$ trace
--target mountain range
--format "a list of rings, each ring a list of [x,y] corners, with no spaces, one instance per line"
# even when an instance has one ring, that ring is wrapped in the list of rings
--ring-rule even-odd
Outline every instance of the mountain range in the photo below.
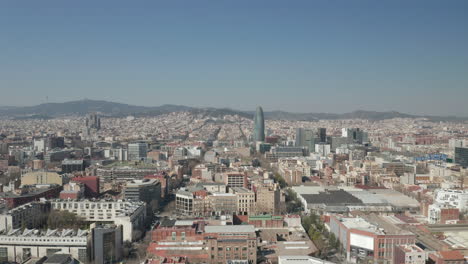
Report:
[[[85,115],[91,112],[97,112],[106,116],[126,116],[130,115],[139,116],[155,116],[168,113],[181,111],[215,117],[222,117],[226,115],[237,115],[248,118],[253,118],[254,111],[243,111],[224,108],[202,108],[168,104],[154,107],[132,105],[100,100],[90,100],[86,99],[82,100],[60,103],[47,103],[34,106],[21,107],[7,106],[0,106],[0,117],[7,118],[16,118],[20,119],[29,118],[52,118],[61,116],[80,115]],[[323,119],[329,120],[344,119],[353,119],[382,120],[396,118],[419,118],[423,117],[435,121],[453,120],[464,121],[468,120],[468,118],[464,118],[451,116],[424,116],[407,114],[394,111],[384,112],[357,110],[357,111],[342,114],[326,113],[296,113],[281,111],[275,111],[265,112],[265,119],[280,120],[313,121]]]

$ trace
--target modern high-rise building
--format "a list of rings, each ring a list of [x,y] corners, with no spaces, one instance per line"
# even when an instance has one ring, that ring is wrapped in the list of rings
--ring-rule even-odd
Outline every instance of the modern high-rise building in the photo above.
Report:
[[[312,153],[315,149],[315,144],[322,143],[327,143],[326,128],[316,128],[312,129],[304,128],[297,128],[296,131],[296,137],[295,146],[302,147],[308,147]]]
[[[468,148],[460,147],[456,147],[455,150],[455,162],[464,167],[468,167]]]
[[[147,145],[148,144],[139,142],[137,143],[132,143],[128,144],[128,159],[133,161],[134,160],[141,160],[147,157]]]
[[[97,114],[93,113],[91,114],[89,114],[86,119],[86,128],[91,129],[95,129],[99,130],[101,127],[101,123],[100,118]]]
[[[317,134],[320,141],[320,143],[325,143],[327,142],[326,129],[327,128],[318,128],[317,130]]]
[[[369,142],[368,137],[368,133],[358,128],[343,128],[342,131],[342,137],[348,138],[349,143],[355,143],[362,144],[367,143]]]
[[[255,116],[254,117],[254,131],[253,138],[254,142],[261,142],[265,141],[265,132],[264,119],[264,115],[262,107],[258,106],[260,107],[257,107]]]

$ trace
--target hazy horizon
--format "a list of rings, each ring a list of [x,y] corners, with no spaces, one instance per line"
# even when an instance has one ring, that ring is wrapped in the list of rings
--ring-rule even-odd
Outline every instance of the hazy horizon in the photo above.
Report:
[[[261,104],[266,111],[279,110],[297,113],[345,113],[357,110],[390,111],[419,115],[468,116],[466,101],[468,97],[468,18],[468,1],[459,0],[449,1],[418,0],[414,1],[311,1],[301,0],[290,2],[276,0],[266,1],[145,1],[137,3],[125,1],[6,1],[0,3],[0,21],[8,27],[2,27],[0,78],[0,106],[30,106],[48,102],[64,102],[91,98],[142,106],[155,106],[170,104],[200,107],[228,108],[247,111]]]
[[[90,100],[88,101],[104,101],[113,103],[124,104],[135,106],[148,107],[156,107],[166,105],[170,105],[183,106],[197,108],[208,108],[227,109],[240,111],[245,112],[255,112],[255,108],[249,109],[238,108],[219,106],[188,105],[182,104],[167,103],[156,105],[140,105],[125,103],[127,102],[112,101],[101,99],[82,98],[74,100],[61,102],[46,102],[38,104],[30,105],[0,105],[0,107],[14,107],[16,108],[37,106],[43,104],[58,104],[74,102]],[[355,112],[359,111],[378,112],[398,112],[404,114],[418,115],[439,116],[451,116],[463,118],[468,117],[468,115],[434,115],[415,113],[403,112],[395,110],[390,109],[386,110],[362,109],[350,109],[349,111],[341,112],[331,112],[327,111],[321,112],[318,111],[314,112],[313,111],[305,112],[290,111],[282,109],[271,108],[266,108],[261,105],[257,105],[262,107],[265,112],[276,112],[274,111],[286,112],[296,114],[321,113],[328,114],[343,114]]]

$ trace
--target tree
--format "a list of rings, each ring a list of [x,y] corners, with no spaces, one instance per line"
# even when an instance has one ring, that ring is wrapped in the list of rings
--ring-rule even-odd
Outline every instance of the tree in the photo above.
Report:
[[[65,228],[76,229],[86,228],[88,226],[87,225],[83,218],[73,213],[66,211],[52,210],[49,214],[47,221],[47,227],[50,229],[61,229]]]
[[[311,221],[310,217],[306,216],[302,218],[302,225],[306,231],[307,232],[308,232],[312,224],[312,219]]]
[[[329,244],[331,248],[338,250],[339,248],[339,242],[336,237],[333,233],[330,233],[329,238]]]

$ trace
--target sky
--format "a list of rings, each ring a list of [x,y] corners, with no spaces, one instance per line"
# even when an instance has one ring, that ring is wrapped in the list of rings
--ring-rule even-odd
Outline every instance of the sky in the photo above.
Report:
[[[383,1],[367,0],[290,0],[231,0],[105,1],[66,1],[33,0],[29,1],[0,1],[0,106],[17,106],[34,105],[47,102],[63,102],[88,98],[151,106],[174,104],[204,107],[226,107],[243,110],[253,110],[259,104],[266,110],[282,110],[296,112],[323,112],[342,113],[356,110],[393,111],[417,114],[468,116],[468,1],[464,0],[387,0]]]

